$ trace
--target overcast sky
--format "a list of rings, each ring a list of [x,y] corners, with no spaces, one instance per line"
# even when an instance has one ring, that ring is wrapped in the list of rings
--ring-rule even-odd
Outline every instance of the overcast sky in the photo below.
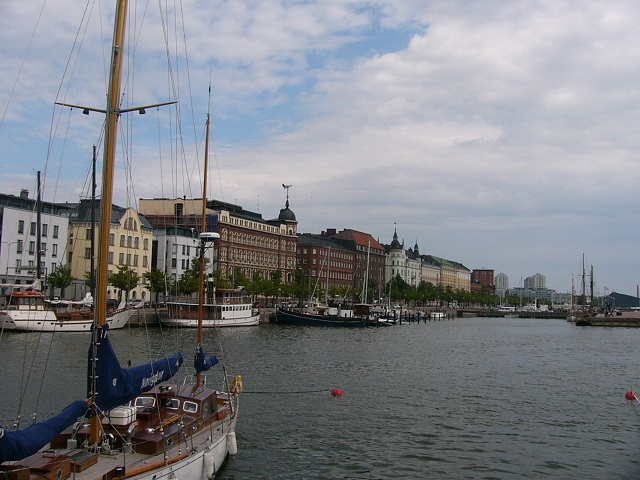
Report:
[[[508,274],[512,288],[534,273],[545,274],[548,288],[569,293],[573,279],[579,289],[583,253],[588,267],[594,265],[596,293],[614,291],[634,295],[640,280],[638,130],[640,108],[640,3],[633,1],[445,1],[401,0],[383,1],[331,0],[303,1],[184,1],[177,15],[163,11],[168,41],[164,41],[157,1],[133,2],[128,44],[136,44],[135,67],[126,71],[123,106],[142,105],[178,99],[182,129],[175,128],[176,107],[149,110],[145,117],[128,113],[122,120],[116,203],[125,206],[150,197],[200,196],[198,183],[208,86],[211,82],[212,147],[209,197],[237,203],[268,218],[276,218],[286,199],[282,183],[290,185],[290,204],[303,232],[350,228],[368,232],[383,243],[390,243],[395,229],[407,248],[418,242],[420,252],[460,262],[470,269],[487,268]],[[43,1],[3,0],[0,4],[0,192],[18,194],[23,187],[35,191],[35,170],[46,171],[45,201],[75,201],[86,192],[92,144],[101,145],[102,115],[54,107],[54,101],[104,108],[109,47],[115,1]]]

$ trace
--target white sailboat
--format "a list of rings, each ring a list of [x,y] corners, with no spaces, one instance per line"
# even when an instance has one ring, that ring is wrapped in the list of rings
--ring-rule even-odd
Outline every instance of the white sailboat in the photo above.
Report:
[[[204,378],[205,372],[218,363],[216,356],[205,358],[201,324],[198,331],[194,368],[196,373],[193,385],[185,382],[192,376],[185,376],[181,383],[171,381],[183,363],[182,353],[178,353],[150,363],[125,369],[121,367],[110,341],[106,305],[109,228],[100,228],[95,320],[92,332],[87,364],[87,396],[65,407],[59,415],[19,431],[0,428],[0,477],[14,479],[41,477],[63,479],[73,476],[74,480],[117,479],[151,480],[174,479],[206,480],[214,478],[229,454],[236,454],[235,427],[239,409],[238,394],[241,390],[241,380],[239,376],[230,382],[223,367],[220,389],[210,387]],[[107,96],[106,121],[100,226],[109,226],[112,201],[118,116],[125,111],[119,109],[122,57],[128,0],[117,0],[109,85]],[[203,231],[200,235],[200,255],[203,267],[204,251],[211,237]],[[200,285],[204,283],[201,268]]]

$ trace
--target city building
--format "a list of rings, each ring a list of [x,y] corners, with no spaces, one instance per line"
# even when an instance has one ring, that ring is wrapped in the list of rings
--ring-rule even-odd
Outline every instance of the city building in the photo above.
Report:
[[[134,270],[140,279],[137,286],[129,291],[129,299],[149,299],[149,293],[144,284],[143,275],[151,269],[151,262],[153,235],[153,228],[146,218],[131,207],[122,207],[112,204],[108,256],[108,277],[117,272],[119,266],[125,266]],[[91,261],[92,255],[91,238],[99,238],[99,226],[92,227],[92,204],[93,206],[93,217],[96,222],[100,215],[100,200],[82,199],[79,204],[68,204],[75,209],[69,219],[69,238],[67,252],[67,259],[74,281],[71,287],[71,298],[80,299],[90,290],[89,276],[91,271]],[[121,299],[121,292],[111,286],[107,286],[107,298]],[[97,265],[97,253],[98,247],[97,242],[94,246],[94,265]]]
[[[484,269],[474,269],[471,273],[471,292],[480,294],[484,292],[485,293],[490,296],[494,296],[496,291],[496,287],[494,283],[494,270]]]
[[[471,271],[463,265],[457,262],[430,255],[422,255],[423,269],[427,270],[423,277],[436,275],[436,286],[440,285],[445,288],[450,287],[454,290],[470,291],[471,277]]]
[[[324,298],[334,290],[341,288],[345,290],[354,288],[354,274],[356,262],[356,253],[333,240],[319,235],[306,233],[298,235],[297,246],[297,266],[303,270],[309,282],[308,286],[311,296],[319,300]]]
[[[546,289],[546,277],[540,273],[536,273],[535,275],[525,278],[523,286],[526,289],[533,289],[531,290],[540,289]]]
[[[505,298],[508,290],[509,290],[509,278],[505,273],[500,273],[495,276],[494,282],[496,291],[496,296],[501,300]]]
[[[276,271],[282,272],[281,280],[287,284],[293,281],[296,263],[297,221],[294,213],[289,207],[289,200],[287,196],[285,208],[281,209],[278,217],[270,220],[263,219],[261,214],[245,210],[242,206],[216,200],[206,201],[206,231],[219,233],[220,239],[216,245],[217,268],[233,281],[236,270],[251,278],[256,275],[267,279]],[[171,228],[193,229],[195,237],[199,235],[201,228],[202,199],[140,199],[139,206],[140,210],[156,229]],[[164,266],[173,265],[174,259],[173,253],[167,254],[165,249]],[[180,259],[175,253],[176,265],[181,265]],[[179,277],[180,273],[177,268],[173,274]],[[187,233],[186,241],[188,242],[188,231],[182,230],[183,234]],[[161,254],[160,244],[157,253]],[[183,245],[179,243],[178,250]]]
[[[22,190],[18,196],[0,193],[0,277],[4,283],[27,284],[32,283],[38,274],[38,269],[43,288],[46,288],[46,278],[56,267],[66,264],[66,250],[68,227],[68,207],[44,201],[40,202],[40,222],[38,226],[37,199],[29,198],[28,190]]]
[[[417,287],[422,279],[422,260],[420,256],[417,241],[413,249],[404,249],[404,240],[401,244],[398,239],[397,231],[394,227],[394,234],[391,244],[386,246],[387,257],[386,264],[386,278],[389,280],[399,275],[402,280],[413,287]]]
[[[322,237],[330,238],[356,254],[355,261],[355,266],[353,274],[353,286],[356,291],[361,292],[367,291],[367,296],[369,300],[373,299],[375,300],[384,298],[386,283],[385,271],[386,263],[386,254],[385,247],[376,240],[370,234],[351,229],[345,229],[339,232],[332,228],[321,233]]]

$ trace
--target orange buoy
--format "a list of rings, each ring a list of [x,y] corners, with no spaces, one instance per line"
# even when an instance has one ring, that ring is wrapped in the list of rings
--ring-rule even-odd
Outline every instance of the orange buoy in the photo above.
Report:
[[[635,392],[630,390],[631,391],[626,392],[625,397],[627,399],[632,400],[636,400],[638,399],[636,394]]]
[[[337,388],[333,388],[331,391],[331,395],[334,396],[341,396],[343,395],[343,391],[341,389]]]

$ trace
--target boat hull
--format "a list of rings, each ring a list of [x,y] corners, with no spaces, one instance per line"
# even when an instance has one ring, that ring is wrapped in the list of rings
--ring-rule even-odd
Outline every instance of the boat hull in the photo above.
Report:
[[[343,317],[327,315],[318,315],[302,313],[292,311],[278,308],[275,315],[275,323],[279,324],[290,325],[319,326],[344,327],[364,327],[372,325],[367,319],[350,317]]]
[[[202,324],[203,328],[220,327],[229,327],[252,326],[258,325],[260,317],[259,315],[251,315],[253,316],[238,318],[216,319],[204,319]],[[198,328],[198,319],[172,318],[160,318],[161,325],[173,327],[179,327]]]
[[[260,316],[253,309],[250,303],[226,303],[222,304],[203,304],[202,328],[254,326],[259,324]],[[177,327],[198,328],[199,319],[198,305],[194,303],[184,302],[166,302],[167,311],[158,317],[160,322],[163,326]]]
[[[93,324],[93,317],[89,317],[69,320],[63,319],[58,319],[53,311],[49,310],[25,311],[16,310],[0,313],[0,329],[19,331],[58,332],[79,332],[90,331]],[[123,328],[134,315],[138,314],[138,311],[133,309],[126,309],[115,313],[111,316],[106,318],[106,322],[111,330]]]

